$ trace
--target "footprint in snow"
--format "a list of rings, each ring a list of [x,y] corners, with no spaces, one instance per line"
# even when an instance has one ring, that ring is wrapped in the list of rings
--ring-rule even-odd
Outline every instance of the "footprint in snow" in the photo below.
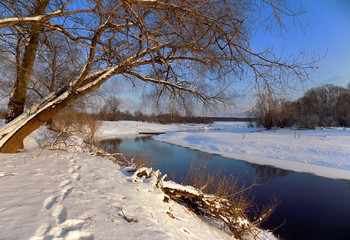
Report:
[[[31,240],[54,239],[75,240],[79,239],[80,240],[92,240],[94,239],[94,235],[89,232],[81,230],[85,222],[84,220],[78,219],[68,219],[62,223],[57,225],[53,227],[49,226],[45,228],[43,227],[39,227],[42,228],[37,230],[35,236],[30,239]]]
[[[58,186],[61,188],[63,188],[72,183],[71,182],[71,181],[67,179],[67,180],[62,181],[60,185]]]
[[[57,196],[48,196],[50,197],[46,198],[43,204],[45,209],[48,210],[55,204],[57,200]]]
[[[69,186],[67,187],[62,190],[61,189],[62,196],[62,200],[66,199],[71,192],[72,192],[73,188],[74,187]]]
[[[60,224],[66,221],[67,217],[67,210],[60,202],[56,207],[52,214],[52,215],[55,219],[58,224]]]
[[[69,157],[70,162],[74,164],[78,162],[72,157]]]
[[[79,181],[81,177],[79,173],[74,173],[72,176],[75,181]]]
[[[74,167],[77,171],[81,169],[81,166],[79,165],[77,165]]]
[[[60,234],[59,232],[58,237],[62,238],[66,236],[69,232],[79,230],[81,229],[84,223],[84,221],[79,219],[70,219],[68,220],[67,220],[59,226],[60,230]],[[80,239],[82,238],[78,238],[76,239]]]
[[[76,169],[74,167],[70,167],[68,171],[69,174],[72,174],[76,172]]]
[[[34,236],[29,239],[29,240],[33,240],[46,239],[44,236],[50,231],[51,227],[51,225],[47,223],[43,223],[36,231]]]
[[[63,230],[67,232],[70,231],[81,229],[84,223],[84,220],[78,219],[71,219],[67,220],[63,223],[60,225],[62,229]]]
[[[80,231],[72,231],[63,239],[70,240],[74,240],[78,239],[81,240],[94,240],[94,238],[93,234],[89,233],[90,232]]]
[[[81,179],[81,175],[78,173],[74,173],[72,176],[74,180],[79,181]]]

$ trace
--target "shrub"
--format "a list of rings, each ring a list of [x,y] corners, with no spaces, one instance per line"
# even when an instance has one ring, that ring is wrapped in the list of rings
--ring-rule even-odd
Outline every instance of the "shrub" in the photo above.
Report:
[[[273,127],[290,127],[295,126],[303,128],[313,129],[317,127],[331,127],[333,126],[350,127],[350,90],[344,88],[331,85],[326,85],[324,86],[311,89],[304,94],[304,96],[295,101],[291,102],[280,100],[276,100],[265,97],[260,98],[254,108],[249,112],[250,116],[256,118],[256,124],[262,126],[266,129],[270,129]]]
[[[72,109],[67,109],[58,113],[54,118],[50,126],[51,130],[54,130],[57,134],[56,138],[51,144],[51,148],[67,148],[67,140],[72,136],[77,136],[84,140],[84,146],[88,148],[92,148],[95,135],[101,124],[94,116],[84,112],[80,112]]]

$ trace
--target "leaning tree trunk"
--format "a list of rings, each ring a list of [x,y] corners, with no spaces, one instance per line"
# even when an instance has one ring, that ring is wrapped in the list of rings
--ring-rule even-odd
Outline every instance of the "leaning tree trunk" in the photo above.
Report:
[[[27,112],[23,113],[15,119],[9,123],[4,125],[0,129],[0,152],[5,153],[12,153],[17,152],[17,150],[23,147],[23,142],[24,138],[34,131],[54,116],[55,114],[77,98],[77,96],[72,95],[63,93],[54,97],[53,99],[41,107],[36,109],[33,113]]]
[[[106,81],[112,76],[119,73],[123,67],[120,65],[113,68],[104,70],[91,74],[85,78],[80,88],[73,89],[73,84],[57,93],[53,93],[46,98],[42,104],[32,107],[12,121],[0,127],[0,153],[12,153],[17,152],[18,149],[22,148],[22,145],[24,138],[41,126],[43,125],[59,111],[77,99],[82,97],[95,90],[100,87],[100,85]]]

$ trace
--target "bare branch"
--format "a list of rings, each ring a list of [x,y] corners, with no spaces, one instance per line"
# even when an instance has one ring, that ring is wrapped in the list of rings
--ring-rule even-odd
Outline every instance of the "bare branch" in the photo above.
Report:
[[[150,77],[143,76],[133,71],[128,70],[130,71],[125,71],[126,74],[128,74],[132,75],[145,82],[149,82],[157,84],[161,84],[165,86],[169,86],[176,89],[183,91],[189,92],[193,94],[199,98],[204,101],[207,99],[199,93],[199,92],[181,85],[177,84],[162,80],[150,78]]]
[[[297,59],[278,57],[269,49],[257,52],[250,44],[252,29],[261,27],[260,21],[251,16],[253,11],[258,11],[259,3],[263,6],[268,6],[272,13],[267,20],[275,19],[278,24],[282,24],[283,16],[298,17],[298,13],[291,10],[284,1],[275,0],[233,1],[210,1],[206,0],[186,1],[178,0],[166,1],[144,0],[125,0],[121,1],[99,0],[88,2],[86,6],[77,6],[70,0],[61,1],[58,5],[52,0],[44,0],[50,7],[49,11],[31,11],[42,1],[36,0],[20,5],[12,4],[7,0],[6,4],[0,3],[0,13],[4,18],[0,20],[0,46],[13,54],[13,59],[16,59],[18,73],[26,66],[26,72],[29,77],[34,76],[32,63],[41,61],[34,58],[38,54],[36,44],[40,45],[45,43],[38,41],[50,35],[60,36],[66,49],[77,49],[75,71],[59,90],[52,87],[57,71],[64,71],[65,64],[44,63],[55,67],[46,76],[51,82],[40,86],[36,83],[31,87],[48,88],[53,92],[43,98],[43,103],[29,108],[31,113],[40,115],[39,110],[53,101],[60,107],[96,89],[103,83],[114,77],[123,80],[131,80],[136,87],[136,81],[151,83],[152,89],[147,87],[155,99],[161,100],[166,99],[171,106],[188,101],[199,100],[205,104],[209,103],[226,102],[234,91],[234,83],[239,81],[255,88],[258,94],[274,95],[288,85],[294,80],[300,82],[307,78],[309,70],[312,70],[313,62],[305,63]],[[27,91],[27,85],[21,89]],[[50,115],[48,109],[47,114],[43,119]],[[36,36],[35,44],[31,42]],[[53,115],[57,110],[51,110]]]

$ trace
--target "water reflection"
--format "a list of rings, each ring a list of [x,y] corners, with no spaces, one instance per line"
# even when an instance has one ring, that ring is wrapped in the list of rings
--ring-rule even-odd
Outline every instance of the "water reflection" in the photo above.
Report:
[[[146,136],[138,136],[134,138],[135,142],[146,142],[150,140],[151,138],[152,140],[152,137],[148,135]]]
[[[121,139],[108,139],[104,140],[99,140],[95,142],[95,145],[107,152],[110,153],[114,153],[118,151],[119,147],[119,146],[123,140]]]
[[[194,168],[193,166],[205,166],[206,171],[211,174],[216,173],[220,173],[224,177],[234,175],[236,178],[241,179],[241,185],[250,185],[256,180],[258,180],[260,184],[269,184],[273,179],[280,178],[287,176],[290,171],[276,168],[266,165],[260,165],[248,163],[240,161],[236,161],[228,160],[220,156],[180,147],[174,152],[175,145],[165,144],[152,140],[151,136],[140,136],[130,139],[131,138],[119,139],[108,139],[99,141],[95,144],[109,153],[122,152],[127,155],[132,155],[134,158],[137,154],[147,156],[151,167],[153,167],[161,170],[169,175],[171,180],[184,184],[184,180],[188,174],[188,170]]]
[[[251,167],[255,169],[256,176],[258,180],[263,182],[266,184],[270,183],[273,179],[281,178],[287,176],[291,171],[286,170],[273,167],[266,165],[262,165],[252,164],[248,163]]]

